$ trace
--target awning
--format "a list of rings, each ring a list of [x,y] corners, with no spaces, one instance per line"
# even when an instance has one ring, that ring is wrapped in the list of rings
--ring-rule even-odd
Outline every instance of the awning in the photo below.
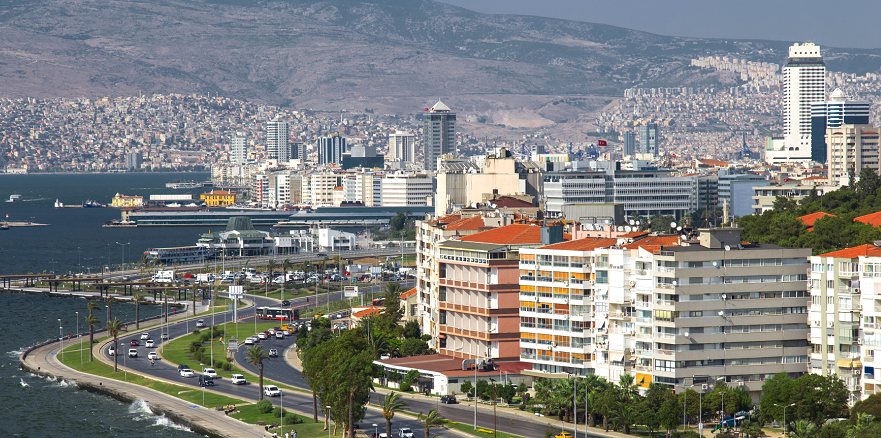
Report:
[[[444,334],[439,334],[438,337],[440,339],[446,339],[446,335]]]
[[[623,362],[624,358],[624,354],[623,352],[621,353],[614,352],[610,353],[610,362]]]
[[[857,360],[851,360],[843,359],[837,361],[836,364],[839,368],[860,368],[863,366],[862,365],[861,361]]]

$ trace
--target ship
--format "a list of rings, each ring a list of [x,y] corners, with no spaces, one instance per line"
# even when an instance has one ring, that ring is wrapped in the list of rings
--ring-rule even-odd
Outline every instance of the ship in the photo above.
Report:
[[[12,194],[6,202],[16,202],[21,201],[22,197],[22,195],[16,194]]]
[[[104,207],[104,206],[92,200],[88,200],[82,204],[82,208],[99,208]]]
[[[62,204],[57,198],[54,204],[54,207],[57,208],[63,208],[64,206],[63,202]]]

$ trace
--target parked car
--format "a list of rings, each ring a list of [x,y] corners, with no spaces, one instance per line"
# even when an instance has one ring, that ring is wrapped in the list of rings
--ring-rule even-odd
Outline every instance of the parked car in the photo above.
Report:
[[[264,388],[264,396],[271,397],[278,396],[282,395],[280,390],[277,386],[273,385],[265,385]]]
[[[210,376],[204,375],[200,375],[199,378],[199,382],[200,386],[215,386],[214,379]]]
[[[138,353],[137,349],[129,349],[128,354],[129,357],[134,358],[138,357]]]
[[[145,347],[148,348],[154,348],[155,346],[154,341],[152,340],[147,340],[145,343]]]
[[[188,368],[183,368],[185,369],[180,369],[179,373],[181,377],[187,377],[187,378],[196,376],[195,375],[195,374],[192,370]]]
[[[456,404],[457,402],[455,395],[444,395],[446,396],[442,396],[440,402],[444,404]]]
[[[211,377],[212,378],[216,378],[218,377],[216,371],[212,368],[204,368],[202,372],[202,375]]]
[[[243,375],[241,374],[232,374],[231,379],[231,383],[234,384],[239,385],[243,385],[247,383]]]

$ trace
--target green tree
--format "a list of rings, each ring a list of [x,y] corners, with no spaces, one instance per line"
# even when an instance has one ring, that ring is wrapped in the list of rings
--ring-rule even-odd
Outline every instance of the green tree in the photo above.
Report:
[[[335,353],[332,357],[330,367],[333,372],[329,377],[332,381],[331,406],[335,405],[334,401],[340,400],[345,405],[341,410],[347,414],[342,422],[348,432],[348,436],[355,437],[354,427],[356,423],[364,418],[369,397],[369,392],[373,389],[372,378],[375,373],[373,366],[373,359],[367,351],[364,338],[354,331],[347,331],[327,344],[333,344]]]
[[[825,376],[814,374],[805,374],[796,379],[792,391],[791,402],[796,404],[786,413],[797,419],[807,420],[820,427],[827,419],[839,417],[847,412],[848,391],[843,381],[835,375]]]
[[[386,434],[388,437],[392,437],[391,426],[392,420],[396,413],[403,411],[407,407],[406,403],[402,400],[402,395],[393,391],[381,399],[380,403],[383,415],[386,425]]]
[[[765,421],[769,422],[774,421],[783,422],[783,410],[782,406],[788,406],[794,380],[785,372],[780,372],[765,381],[762,386],[762,395],[760,401],[760,411]]]
[[[408,338],[401,342],[399,350],[402,357],[419,356],[429,354],[429,347],[426,341],[419,338]]]
[[[856,402],[850,411],[851,415],[850,420],[850,424],[855,424],[860,415],[870,415],[877,419],[881,419],[881,393],[871,394],[868,398]]]
[[[791,429],[790,434],[792,438],[815,438],[817,434],[819,428],[816,424],[810,421],[806,420],[797,420],[794,425],[794,428]]]
[[[425,438],[431,438],[430,431],[431,428],[443,428],[446,420],[444,417],[435,410],[429,410],[425,416],[421,412],[417,417],[419,422],[423,424],[425,428]]]
[[[93,349],[92,347],[94,344],[94,327],[100,325],[100,320],[96,316],[91,315],[91,314],[85,317],[85,322],[89,327],[89,344],[90,362],[94,361]]]
[[[402,337],[406,339],[417,338],[421,338],[422,335],[420,326],[418,320],[413,319],[406,322],[401,332]]]
[[[654,437],[654,431],[660,427],[661,423],[660,423],[658,411],[652,409],[648,409],[644,402],[643,404],[640,405],[639,413],[640,411],[639,419],[639,423],[645,426],[649,431],[649,437]]]
[[[669,397],[663,404],[658,414],[660,425],[665,428],[669,437],[674,429],[675,430],[681,420],[681,410],[675,397]]]
[[[258,370],[259,392],[259,400],[263,400],[263,386],[264,360],[270,360],[268,351],[264,350],[262,346],[252,346],[247,350],[245,359],[249,366],[256,366]]]
[[[89,301],[87,305],[87,308],[89,312],[89,316],[92,316],[94,310],[100,310],[100,306],[97,302],[93,301]]]
[[[117,298],[110,296],[108,291],[108,296],[104,300],[106,304],[107,308],[107,321],[111,321],[111,315],[112,309],[111,311],[112,306],[120,302]]]
[[[117,318],[113,318],[112,320],[108,320],[106,324],[105,328],[114,341],[114,373],[118,371],[118,357],[120,353],[118,346],[118,336],[121,331],[123,331],[124,323]]]
[[[472,384],[470,380],[466,380],[460,384],[460,391],[469,396],[473,397],[474,386]]]
[[[140,318],[139,315],[139,309],[140,305],[146,301],[147,294],[143,292],[138,292],[132,297],[136,307],[136,329],[139,329]]]
[[[402,211],[398,211],[394,217],[390,221],[390,225],[394,231],[399,231],[403,230],[406,222],[406,214]]]
[[[265,294],[268,298],[268,293],[270,286],[272,282],[274,270],[278,266],[274,259],[270,258],[267,263],[266,267],[268,272],[268,277],[265,282]]]

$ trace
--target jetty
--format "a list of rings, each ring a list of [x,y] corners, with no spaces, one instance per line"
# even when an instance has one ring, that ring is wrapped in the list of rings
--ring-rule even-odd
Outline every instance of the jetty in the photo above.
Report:
[[[9,222],[4,221],[3,224],[8,225],[8,227],[37,227],[50,226],[50,224],[37,223],[33,222],[19,222],[7,221]]]

